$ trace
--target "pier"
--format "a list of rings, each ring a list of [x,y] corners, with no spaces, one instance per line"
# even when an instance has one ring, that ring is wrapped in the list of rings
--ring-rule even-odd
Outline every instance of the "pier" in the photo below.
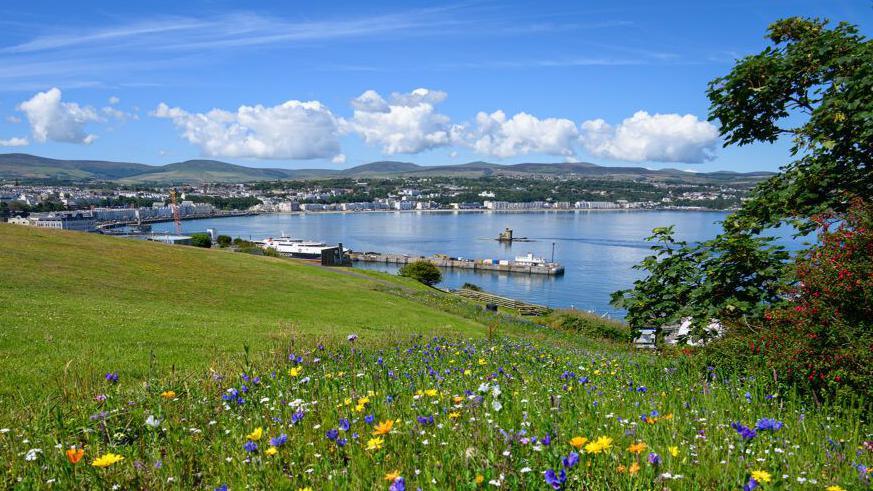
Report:
[[[350,257],[353,262],[362,262],[396,264],[405,264],[418,261],[426,261],[440,268],[453,268],[523,274],[537,274],[557,276],[564,274],[564,267],[558,263],[531,263],[515,261],[500,261],[489,259],[471,259],[453,258],[441,255],[435,255],[430,257],[383,253],[369,252],[362,253],[358,252],[351,252]]]

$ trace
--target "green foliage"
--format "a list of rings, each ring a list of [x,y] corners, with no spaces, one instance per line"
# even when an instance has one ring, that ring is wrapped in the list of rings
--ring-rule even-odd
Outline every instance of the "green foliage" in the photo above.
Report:
[[[412,278],[428,286],[432,286],[438,283],[442,280],[442,275],[440,269],[428,261],[416,261],[408,263],[401,267],[398,273],[401,276]]]
[[[230,236],[226,235],[219,235],[216,240],[220,247],[224,248],[230,246],[232,242],[232,238]]]
[[[461,288],[464,289],[475,291],[479,291],[479,292],[483,291],[482,288],[475,284],[467,282],[465,282],[462,286]]]
[[[692,245],[674,239],[673,226],[655,228],[648,240],[656,243],[651,248],[654,252],[633,268],[648,272],[647,276],[634,282],[634,288],[613,293],[611,304],[626,309],[628,323],[635,328],[658,327],[678,323],[684,318],[693,318],[692,338],[705,339],[711,334],[706,328],[712,319],[718,319],[724,324],[735,324],[759,317],[767,307],[781,300],[780,293],[784,278],[784,265],[789,256],[783,247],[772,244],[772,238],[756,236],[747,232],[724,233],[708,241]]]
[[[592,314],[585,312],[562,310],[556,310],[540,321],[550,327],[564,331],[582,335],[592,339],[606,340],[627,343],[631,342],[634,337],[634,332],[629,326],[623,323],[604,319]]]
[[[815,227],[807,219],[818,212],[846,210],[851,196],[873,196],[873,94],[873,42],[861,36],[855,26],[843,22],[829,30],[827,20],[795,18],[779,20],[770,26],[768,37],[773,44],[760,53],[740,60],[730,73],[711,82],[708,93],[711,103],[710,118],[719,122],[725,145],[773,142],[786,136],[793,139],[791,154],[800,158],[784,166],[780,173],[755,187],[739,212],[727,220],[727,228],[759,231],[790,219],[807,232]]]
[[[211,248],[212,242],[210,235],[208,233],[204,233],[195,233],[191,235],[191,241],[193,246],[198,247],[207,248]]]

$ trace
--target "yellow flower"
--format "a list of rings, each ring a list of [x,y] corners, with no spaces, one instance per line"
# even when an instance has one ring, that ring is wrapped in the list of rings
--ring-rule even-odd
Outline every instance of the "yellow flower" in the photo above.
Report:
[[[289,375],[292,377],[297,377],[301,374],[303,370],[302,366],[294,366],[296,367],[292,367],[289,371]]]
[[[369,403],[370,403],[370,401],[369,397],[362,397],[358,399],[357,404],[360,405],[365,405]]]
[[[165,391],[160,394],[161,397],[167,399],[171,399],[175,398],[177,394],[173,391],[171,390],[167,390],[169,391]]]
[[[435,389],[427,389],[424,394],[430,397],[434,397],[438,395],[438,391]]]
[[[92,462],[92,466],[97,467],[103,468],[108,467],[125,459],[120,455],[111,453],[107,453],[97,458]]]
[[[845,489],[838,485],[833,485],[826,488],[826,491],[846,491]]]
[[[487,363],[485,359],[484,358],[480,358],[478,361],[478,364],[481,365],[486,365]]]
[[[352,399],[350,398],[345,398],[344,401],[344,405],[346,405],[347,406],[352,404]]]
[[[451,419],[456,419],[460,417],[460,413],[458,412],[452,412],[448,414],[448,417]]]
[[[313,489],[312,488],[307,486],[307,487],[302,488],[298,488],[298,490],[296,491],[313,491]]]
[[[354,409],[357,412],[363,412],[365,408],[365,405],[361,404],[357,404]]]
[[[622,464],[620,464],[616,467],[616,471],[621,474],[625,473],[627,470],[626,466]]]
[[[454,396],[453,398],[453,402],[456,404],[461,404],[459,403],[463,402],[464,398],[460,396]]]
[[[633,475],[637,474],[640,468],[639,464],[637,462],[633,462],[629,468],[628,471],[629,475]]]
[[[470,369],[465,369],[463,373],[466,376],[470,376],[472,373]]]
[[[602,436],[597,439],[587,444],[584,448],[586,453],[593,454],[597,454],[609,450],[612,446],[612,438]]]
[[[757,471],[752,471],[751,476],[754,480],[760,483],[768,483],[772,480],[772,476],[769,472],[761,470],[755,470]]]
[[[260,440],[263,434],[263,428],[261,427],[257,427],[254,431],[249,434],[245,437],[249,440],[256,441]]]
[[[395,470],[385,474],[384,479],[387,481],[393,482],[395,480],[399,477],[400,477],[400,472],[399,470]]]
[[[647,445],[643,442],[636,442],[638,443],[631,444],[627,449],[628,452],[639,455],[641,453],[647,448]]]
[[[667,448],[669,452],[672,457],[677,457],[679,453],[679,450],[677,446],[671,446]]]
[[[480,474],[477,474],[475,478],[475,483],[478,485],[482,484],[483,481],[484,483],[484,476]]]
[[[268,456],[272,456],[278,453],[278,449],[274,446],[270,446],[265,452],[266,455]]]
[[[588,439],[584,437],[578,436],[572,438],[569,442],[571,445],[577,449],[581,449],[588,441]]]
[[[393,427],[394,421],[389,419],[379,423],[375,425],[375,428],[371,435],[378,436],[384,435],[389,433]]]
[[[380,437],[376,437],[368,440],[366,450],[377,450],[381,449],[384,443],[384,439]]]

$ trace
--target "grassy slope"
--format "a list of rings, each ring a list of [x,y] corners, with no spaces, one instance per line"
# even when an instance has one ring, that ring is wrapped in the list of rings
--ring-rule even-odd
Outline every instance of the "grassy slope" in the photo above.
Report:
[[[412,283],[346,274],[287,260],[76,233],[41,230],[0,223],[0,406],[46,387],[55,387],[68,362],[71,374],[116,369],[129,379],[146,375],[152,351],[159,369],[205,367],[211,362],[241,352],[245,343],[255,351],[287,343],[295,335],[338,337],[354,332],[371,337],[400,338],[414,332],[449,334],[480,335],[486,331],[481,324],[405,298],[384,293],[385,288],[418,288]]]

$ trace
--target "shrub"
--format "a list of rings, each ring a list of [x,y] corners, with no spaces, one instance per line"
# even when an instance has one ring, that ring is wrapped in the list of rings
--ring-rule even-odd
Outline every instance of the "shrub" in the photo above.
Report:
[[[427,261],[417,261],[406,264],[400,268],[399,273],[400,276],[408,277],[416,280],[428,286],[432,286],[438,283],[442,280],[442,275],[439,269],[434,265]]]
[[[224,248],[230,246],[232,242],[232,238],[230,236],[226,235],[219,235],[217,238],[217,243],[218,243],[220,247]]]
[[[483,291],[482,288],[475,284],[467,282],[465,282],[462,286],[461,288],[473,291],[477,291],[479,292]]]
[[[544,323],[553,328],[583,335],[591,338],[604,339],[621,342],[631,342],[634,336],[633,331],[629,326],[620,322],[605,319],[585,312],[560,310],[562,311],[555,311],[548,316],[544,318]]]
[[[794,266],[796,284],[785,293],[792,301],[785,306],[772,309],[764,315],[767,320],[760,336],[749,343],[749,349],[764,356],[769,366],[782,381],[804,387],[818,397],[857,395],[868,401],[873,400],[873,205],[856,200],[849,212],[836,216],[820,216],[815,219],[819,226],[819,244],[797,257]]]
[[[210,248],[212,245],[212,241],[210,235],[206,233],[194,233],[191,237],[192,241],[192,245],[197,247]]]

